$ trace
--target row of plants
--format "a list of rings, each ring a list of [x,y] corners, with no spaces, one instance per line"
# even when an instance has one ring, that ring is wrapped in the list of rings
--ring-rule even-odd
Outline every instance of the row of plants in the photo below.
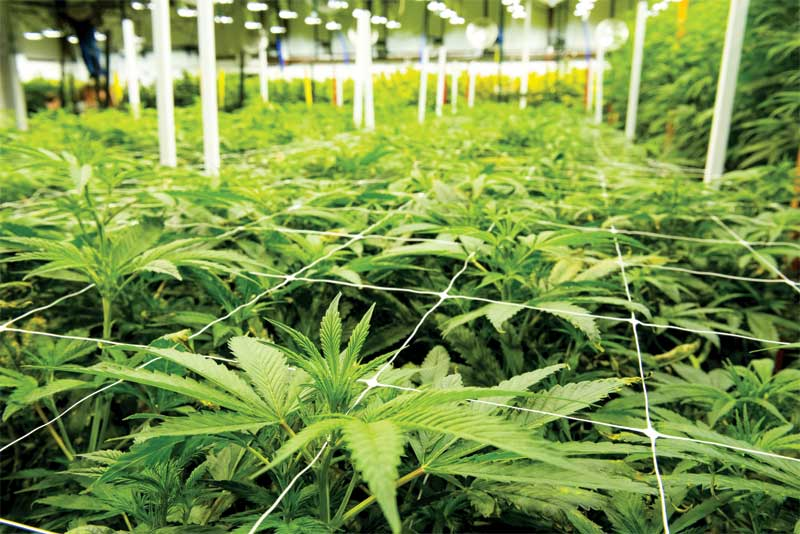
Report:
[[[178,110],[179,168],[158,168],[154,111],[134,123],[122,112],[36,115],[30,133],[0,132],[0,258],[0,310],[4,321],[94,284],[80,294],[12,324],[0,333],[0,391],[4,422],[0,439],[0,504],[6,517],[49,530],[79,532],[249,532],[258,521],[263,532],[656,532],[662,529],[659,489],[648,437],[634,430],[646,427],[638,351],[644,365],[653,423],[663,433],[764,451],[795,459],[760,456],[695,441],[658,439],[657,450],[671,532],[789,532],[797,529],[800,506],[798,349],[719,333],[797,343],[797,288],[774,280],[776,267],[795,280],[800,212],[789,208],[788,163],[731,173],[712,191],[681,167],[648,164],[645,149],[628,145],[611,129],[589,127],[580,113],[555,104],[527,108],[483,101],[478,107],[418,125],[413,106],[379,107],[376,132],[353,131],[347,108],[255,105],[219,117],[225,154],[221,176],[214,181],[200,172],[200,120],[191,108]],[[117,381],[39,432],[25,435],[86,396]],[[741,247],[712,216],[755,245]],[[628,230],[687,236],[688,240],[622,233]],[[628,318],[632,311],[641,322],[635,338]],[[617,426],[610,427],[562,417],[572,415]],[[51,338],[35,332],[61,333],[74,339]]]
[[[704,162],[711,125],[723,44],[725,40],[729,3],[712,0],[697,0],[690,3],[686,20],[681,24],[678,3],[648,19],[647,24],[637,135],[654,154],[665,154],[699,165]],[[800,4],[779,0],[754,0],[750,4],[732,119],[727,168],[745,168],[755,165],[796,159],[800,145],[800,127],[797,119],[800,114],[800,45],[797,38],[797,22],[800,17]],[[632,43],[609,56],[611,67],[608,78],[608,103],[624,120],[626,110]]]
[[[542,74],[534,72],[529,73],[529,92],[532,102],[559,101],[577,102],[582,97],[586,71],[574,69],[564,73],[552,72]],[[387,102],[393,105],[416,105],[418,98],[419,72],[415,69],[406,69],[388,73],[382,73],[374,75],[374,88],[377,100]],[[220,99],[220,108],[226,111],[232,111],[247,103],[260,102],[260,84],[257,76],[246,76],[242,95],[238,74],[227,74],[218,89],[225,94]],[[501,72],[496,75],[478,75],[476,82],[476,98],[480,100],[507,100],[519,94],[519,77],[511,77]],[[58,98],[61,90],[61,81],[36,78],[24,84],[28,113],[34,113],[46,110],[48,99]],[[278,103],[301,103],[306,101],[304,79],[270,79],[269,88],[271,99]],[[174,97],[176,106],[181,107],[191,106],[199,103],[199,78],[185,71],[174,83]],[[312,84],[314,102],[327,103],[333,102],[334,79],[326,79]],[[140,88],[143,107],[156,108],[155,86],[147,85]],[[469,74],[465,71],[459,76],[460,96],[465,99]],[[428,102],[434,102],[436,84],[434,75],[429,75],[428,88]],[[352,102],[353,82],[348,79],[344,83],[344,99]],[[124,109],[127,105],[127,92],[122,88],[123,93],[116,103]],[[69,88],[65,87],[67,102],[64,106],[70,106]],[[75,99],[79,93],[75,90]]]

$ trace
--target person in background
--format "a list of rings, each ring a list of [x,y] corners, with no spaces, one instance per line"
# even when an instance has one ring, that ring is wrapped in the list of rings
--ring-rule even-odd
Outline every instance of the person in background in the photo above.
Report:
[[[56,13],[59,19],[67,23],[72,27],[75,34],[78,39],[82,57],[92,79],[99,83],[101,78],[107,75],[104,71],[101,64],[101,54],[95,36],[95,32],[100,20],[94,6],[91,2],[78,2],[74,1],[67,4],[67,0],[54,0]]]
[[[98,109],[100,101],[104,101],[106,97],[106,93],[102,88],[98,91],[96,87],[91,84],[86,84],[79,90],[79,99],[76,104],[78,113],[83,113],[91,109]]]
[[[60,99],[57,94],[52,93],[48,93],[45,97],[45,106],[48,111],[52,111],[60,109],[62,104]]]

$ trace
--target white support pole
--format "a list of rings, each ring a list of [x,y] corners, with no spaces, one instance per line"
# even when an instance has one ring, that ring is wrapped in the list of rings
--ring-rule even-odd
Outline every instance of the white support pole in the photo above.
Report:
[[[152,19],[154,53],[157,65],[156,94],[158,117],[160,159],[161,165],[173,167],[177,166],[174,113],[173,82],[171,63],[171,49],[169,0],[153,0]]]
[[[717,179],[723,174],[729,136],[742,47],[744,38],[749,4],[749,0],[730,0],[729,14],[715,101],[714,111],[704,175],[704,182],[708,184]]]
[[[263,32],[259,40],[258,51],[259,77],[260,91],[260,95],[262,102],[269,102],[268,71],[268,38],[265,32]]]
[[[122,26],[123,45],[125,57],[125,73],[128,96],[129,103],[133,117],[137,120],[140,116],[140,101],[139,80],[137,64],[136,39],[133,20],[129,19],[122,19]]]
[[[125,52],[125,83],[128,88],[128,102],[131,107],[131,113],[134,119],[138,119],[141,106],[141,100],[139,96],[139,70],[136,63],[136,34],[134,30],[132,19],[122,19],[122,46]]]
[[[454,115],[457,111],[458,85],[459,71],[456,64],[452,64],[451,81],[451,110]]]
[[[362,125],[364,116],[364,87],[363,78],[364,68],[363,64],[364,60],[364,54],[361,35],[362,25],[360,21],[363,15],[359,14],[357,18],[355,46],[355,63],[353,73],[354,88],[353,115],[354,126],[359,129]]]
[[[429,48],[425,46],[422,51],[420,67],[420,78],[418,104],[418,121],[420,124],[424,123],[425,119],[427,104],[427,88],[428,76],[429,54]]]
[[[592,110],[593,106],[594,90],[595,92],[594,81],[594,72],[595,68],[593,60],[589,60],[586,66],[587,70],[587,86],[586,111],[589,112]]]
[[[435,111],[437,116],[441,117],[443,113],[443,108],[445,97],[446,71],[446,65],[447,51],[444,46],[440,46],[439,50],[438,61],[437,88],[436,86],[436,104]]]
[[[218,124],[218,115],[216,53],[215,49],[214,8],[213,0],[198,0],[197,7],[198,36],[200,69],[200,90],[203,127],[205,173],[211,176],[218,176],[220,167],[220,148]]]
[[[359,18],[359,30],[361,35],[361,39],[363,59],[362,65],[363,69],[362,76],[362,82],[364,85],[364,125],[367,130],[374,130],[375,126],[374,97],[373,90],[372,67],[372,42],[371,15],[368,13]]]
[[[595,107],[594,122],[601,125],[603,117],[603,90],[605,61],[604,57],[605,51],[602,46],[598,45],[596,54],[597,56],[595,63],[596,66],[594,75],[596,88],[595,90],[594,103]]]
[[[635,137],[640,89],[646,26],[648,14],[648,0],[639,0],[636,18],[632,60],[626,118],[625,135],[632,142]]]
[[[335,103],[337,107],[342,107],[344,102],[344,81],[342,72],[342,68],[336,68],[335,75],[335,89],[336,87]]]
[[[476,65],[474,61],[471,61],[469,65],[468,82],[467,100],[467,104],[469,108],[473,108],[475,103],[475,92],[477,72],[476,71]]]
[[[528,0],[526,6],[524,23],[523,28],[522,70],[520,82],[520,100],[519,104],[521,110],[527,107],[527,103],[529,68],[530,55],[529,46],[531,35],[531,23],[532,1]]]
[[[24,92],[19,76],[11,26],[11,12],[9,3],[4,1],[0,0],[0,127],[4,127],[11,122],[11,115],[13,114],[16,128],[24,132],[28,129],[27,114]]]
[[[13,93],[12,93],[14,108],[15,120],[16,128],[21,131],[28,131],[27,109],[24,89],[19,75],[17,55],[11,55],[11,78]]]

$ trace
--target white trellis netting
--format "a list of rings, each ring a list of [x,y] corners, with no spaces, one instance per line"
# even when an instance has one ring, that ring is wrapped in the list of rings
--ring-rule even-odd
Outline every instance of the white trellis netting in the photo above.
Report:
[[[460,294],[454,287],[478,252],[468,250],[458,241],[434,238],[393,236],[373,233],[394,216],[401,213],[413,204],[412,199],[397,208],[385,211],[365,210],[373,214],[379,213],[383,216],[359,233],[298,229],[272,224],[260,226],[275,216],[263,216],[249,223],[226,230],[215,238],[228,238],[247,230],[267,230],[285,234],[308,234],[346,240],[291,274],[284,274],[249,271],[245,274],[277,280],[277,284],[266,289],[224,315],[213,320],[192,334],[189,339],[196,338],[217,324],[295,282],[307,284],[327,284],[366,290],[391,292],[430,297],[437,300],[422,316],[403,343],[373,377],[362,381],[366,386],[351,407],[357,406],[370,391],[381,387],[415,391],[416,389],[379,382],[381,376],[411,343],[423,324],[436,309],[448,300],[461,300],[502,305],[558,314],[631,324],[645,409],[645,427],[641,428],[600,421],[587,417],[580,417],[481,400],[472,402],[637,433],[649,438],[658,490],[664,532],[670,532],[664,485],[658,465],[657,440],[688,441],[738,451],[744,453],[796,462],[800,459],[752,448],[660,432],[654,428],[651,417],[644,362],[639,344],[638,327],[664,332],[669,330],[736,338],[781,346],[789,343],[730,332],[690,328],[669,324],[660,324],[639,320],[633,311],[628,317],[551,309],[547,307]],[[460,246],[466,258],[441,292],[426,289],[404,288],[304,275],[316,266],[356,243],[377,240],[401,243],[425,243]],[[543,226],[566,228],[588,232],[610,232],[626,298],[629,303],[634,304],[625,267],[642,267],[679,271],[698,276],[720,277],[750,283],[784,283],[799,293],[800,286],[768,262],[764,262],[777,278],[763,279],[706,271],[700,271],[674,266],[643,264],[625,261],[617,235],[626,235],[682,241],[703,245],[740,246],[758,258],[758,246],[784,245],[793,246],[797,244],[768,241],[748,243],[717,217],[711,217],[712,221],[731,235],[733,239],[702,238],[616,228],[612,224],[609,229],[564,224],[544,220],[534,221]],[[36,307],[0,325],[0,333],[7,332],[99,343],[137,350],[147,350],[147,346],[97,338],[58,334],[14,327],[14,323],[51,308],[91,290],[95,285],[89,284],[81,289],[63,296],[46,305]],[[79,405],[121,383],[119,379],[109,383],[74,402],[54,417],[1,447],[0,454],[62,418]],[[263,521],[277,508],[296,482],[313,466],[327,446],[327,441],[311,461],[288,484],[249,531],[256,532]],[[604,175],[599,174],[599,185],[604,202],[608,209],[609,188]],[[48,532],[37,528],[6,522],[10,526],[29,528],[35,532]],[[152,358],[138,367],[143,369],[161,358]],[[643,172],[649,167],[630,165],[637,171]],[[218,360],[231,362],[227,358],[212,357]],[[563,203],[556,202],[557,207],[564,207]],[[295,204],[286,211],[298,208]]]

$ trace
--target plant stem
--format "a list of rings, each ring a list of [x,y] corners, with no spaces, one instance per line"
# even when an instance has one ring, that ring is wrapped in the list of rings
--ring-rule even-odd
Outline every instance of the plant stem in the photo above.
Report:
[[[68,449],[66,445],[59,434],[55,431],[51,425],[47,425],[47,428],[53,438],[66,457],[69,462],[73,461],[75,457]],[[34,404],[34,408],[40,418],[44,423],[48,423],[48,419],[41,408],[38,403]]]
[[[349,502],[352,494],[358,482],[358,477],[356,473],[353,473],[341,503],[334,517],[333,522],[334,524],[338,524],[342,521],[342,517],[346,510],[347,505]]]
[[[124,512],[123,511],[122,516],[123,518],[129,531],[133,533],[134,529],[126,513]]]
[[[285,420],[281,419],[280,424],[281,427],[293,438],[296,434],[292,429],[285,421]]]
[[[271,463],[270,462],[269,459],[264,456],[255,449],[249,445],[245,448],[252,454],[256,457],[256,458],[267,466]]]
[[[109,339],[111,332],[112,323],[111,308],[111,303],[110,299],[105,296],[102,296],[103,326],[103,339]]]
[[[343,515],[342,522],[344,523],[359,513],[365,508],[372,504],[376,500],[374,496],[371,495],[357,504]],[[396,487],[400,487],[422,475],[425,474],[424,466],[420,466],[420,467],[398,479],[396,483]]]
[[[101,398],[99,395],[95,400],[92,418],[91,432],[88,444],[87,452],[94,452],[97,448],[98,438],[99,440],[100,425],[102,406]]]
[[[319,494],[319,508],[320,520],[327,525],[330,521],[330,492],[329,469],[333,451],[331,446],[324,454],[317,479],[317,483]]]

